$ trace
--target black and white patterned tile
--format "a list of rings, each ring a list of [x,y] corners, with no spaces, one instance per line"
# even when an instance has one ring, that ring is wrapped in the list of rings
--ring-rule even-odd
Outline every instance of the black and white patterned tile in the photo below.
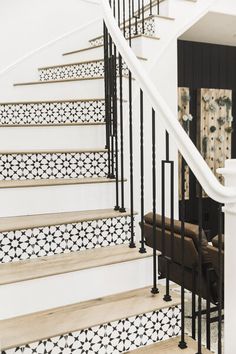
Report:
[[[75,79],[94,78],[102,78],[104,75],[104,60],[98,60],[89,62],[70,64],[61,66],[46,68],[39,69],[40,81],[61,80]],[[123,62],[123,75],[128,75],[128,70],[127,65]],[[118,62],[117,64],[117,74],[118,72]]]
[[[0,180],[23,180],[46,179],[56,179],[61,178],[68,179],[73,178],[106,177],[108,172],[107,161],[107,152],[103,151],[99,152],[72,152],[24,153],[0,154]]]
[[[109,323],[76,332],[71,333],[41,341],[17,348],[6,350],[2,354],[17,354],[21,353],[30,354],[36,353],[41,354],[119,354],[161,341],[169,339],[180,334],[180,318],[181,310],[180,306],[169,307],[159,310],[130,317]]]
[[[33,125],[71,124],[82,123],[105,123],[105,100],[90,100],[86,101],[43,102],[33,103],[18,103],[0,104],[0,125]]]
[[[150,17],[144,20],[144,31],[143,29],[142,22],[138,22],[137,27],[134,23],[131,27],[131,36],[137,35],[141,35],[142,34],[147,36],[154,37],[156,34],[156,26],[155,19],[154,17]],[[103,45],[103,37],[101,36],[90,41],[90,45],[93,47],[97,47],[98,46]],[[126,27],[125,32],[125,38],[127,38],[128,39],[130,35],[129,29],[130,28]]]
[[[54,255],[58,254],[76,252],[84,250],[117,245],[128,243],[130,239],[130,224],[131,220],[130,216],[121,216],[112,218],[80,222],[76,223],[57,225],[20,230],[5,232],[0,233],[0,263],[6,263],[19,261]]]

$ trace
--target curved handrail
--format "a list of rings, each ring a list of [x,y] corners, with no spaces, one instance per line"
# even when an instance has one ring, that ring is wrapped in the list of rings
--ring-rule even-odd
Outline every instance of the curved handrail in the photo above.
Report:
[[[104,21],[117,48],[128,66],[134,77],[144,92],[150,100],[155,110],[161,113],[160,116],[167,131],[173,137],[180,152],[203,188],[211,198],[221,203],[236,203],[236,188],[223,186],[215,176],[187,134],[178,121],[166,102],[162,97],[136,57],[134,53],[123,36],[113,16],[111,9],[107,0],[101,0]]]

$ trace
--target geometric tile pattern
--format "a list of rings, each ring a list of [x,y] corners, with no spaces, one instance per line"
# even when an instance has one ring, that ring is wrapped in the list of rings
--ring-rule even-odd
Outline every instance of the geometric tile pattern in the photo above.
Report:
[[[180,316],[181,310],[180,305],[134,316],[108,323],[98,326],[44,340],[20,347],[3,351],[2,354],[31,354],[35,353],[40,354],[117,354],[132,350],[177,336],[180,334]]]
[[[0,104],[0,125],[41,125],[54,124],[93,123],[105,123],[105,100],[78,101],[74,101],[69,101],[25,103],[18,103]]]
[[[97,152],[66,152],[24,153],[0,154],[0,180],[20,180],[51,179],[63,178],[67,179],[72,178],[99,177],[106,177],[108,172],[107,163],[107,152],[99,151]]]
[[[44,81],[53,80],[53,81],[60,80],[76,79],[89,78],[102,78],[104,75],[104,60],[99,60],[95,61],[87,62],[71,64],[66,64],[62,66],[52,67],[43,69],[39,69],[40,81]],[[123,62],[123,75],[128,75],[128,71],[127,67]]]
[[[113,246],[128,243],[130,239],[130,225],[131,219],[129,215],[121,217],[95,220],[82,222],[58,225],[34,228],[30,229],[11,231],[0,233],[0,263],[6,263],[54,255],[58,254],[76,252],[84,250],[109,246]]]
[[[134,23],[131,27],[131,36],[145,34],[143,35],[150,36],[155,36],[156,34],[155,18],[154,17],[150,17],[144,20],[144,30],[143,32],[142,22],[138,22],[137,27],[137,33],[136,30],[136,26]],[[90,41],[90,45],[93,47],[103,45],[103,36],[99,37],[98,37],[93,40]],[[125,38],[128,39],[130,35],[129,33],[129,29],[130,28],[126,27],[125,34]]]

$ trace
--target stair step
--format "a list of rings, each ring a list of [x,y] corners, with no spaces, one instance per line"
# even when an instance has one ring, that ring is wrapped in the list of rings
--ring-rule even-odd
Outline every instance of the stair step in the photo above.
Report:
[[[130,216],[130,212],[129,210],[121,214],[119,211],[114,211],[114,209],[103,209],[101,210],[96,210],[76,211],[72,212],[52,213],[45,214],[31,215],[11,217],[0,217],[0,232],[14,231],[19,230],[36,228],[56,225],[69,224],[81,222],[101,220],[102,219],[106,219],[124,217]]]
[[[139,253],[138,249],[133,249],[126,245],[119,245],[115,246],[93,249],[77,252],[67,253],[22,261],[6,263],[0,265],[0,285],[8,284],[57,275],[79,271],[87,269],[99,267],[146,258],[152,256],[152,253],[150,249],[144,254]]]
[[[67,253],[78,252],[85,250],[129,243],[131,235],[130,230],[130,225],[131,221],[130,212],[121,213],[111,209],[105,210],[94,210],[48,214],[34,215],[14,217],[0,218],[0,263],[6,263],[26,260]]]
[[[104,59],[96,59],[94,60],[86,61],[74,63],[62,64],[58,65],[39,68],[39,77],[40,81],[64,80],[73,79],[99,78],[104,77]],[[129,71],[127,66],[123,61],[122,68],[122,72],[124,76],[128,76]],[[119,67],[117,66],[117,75],[119,75]],[[141,60],[145,61],[145,58],[138,58]],[[118,66],[118,57],[117,59],[117,64]]]
[[[0,126],[32,126],[65,125],[100,124],[105,124],[105,100],[101,98],[95,98],[97,99],[81,100],[51,101],[19,102],[0,103]]]
[[[180,305],[179,307],[180,300],[178,296],[173,293],[172,300],[169,304],[163,301],[164,290],[160,285],[160,293],[154,296],[150,292],[150,288],[144,288],[101,298],[41,312],[0,321],[0,339],[2,348],[5,354],[10,354],[17,353],[17,349],[29,354],[33,353],[35,348],[41,348],[41,352],[45,354],[54,353],[61,353],[67,350],[66,353],[70,354],[74,351],[77,353],[115,353],[118,349],[120,353],[128,350],[137,348],[145,343],[153,343],[163,338],[171,338],[172,336],[179,335]],[[156,329],[159,324],[160,330]],[[19,348],[15,349],[6,350],[10,348]]]
[[[0,189],[13,188],[18,188],[39,187],[45,187],[73,185],[94,184],[115,183],[116,181],[115,179],[111,179],[100,177],[93,177],[89,178],[72,178],[68,179],[64,178],[49,179],[21,180],[8,180],[0,181]]]
[[[179,354],[184,352],[184,354],[196,354],[196,353],[198,349],[197,342],[195,341],[191,338],[187,336],[186,337],[186,342],[188,347],[184,350],[179,348],[178,345],[180,341],[181,338],[179,337],[172,338],[168,340],[162,341],[158,343],[151,345],[149,345],[139,349],[126,352],[126,353],[139,354]],[[212,354],[213,352],[203,347],[202,348],[202,354]]]
[[[44,180],[49,181],[57,179],[67,179],[93,178],[106,177],[108,173],[108,155],[107,150],[102,149],[73,150],[75,151],[65,150],[52,151],[48,150],[34,151],[5,151],[0,151],[0,187],[6,183],[30,180],[28,181]]]
[[[147,17],[144,20],[144,32],[143,30],[142,19],[137,20],[137,31],[136,29],[136,25],[134,22],[131,26],[131,36],[144,35],[148,36],[149,37],[156,37],[157,33],[156,23],[155,21],[155,17],[156,16],[152,15]],[[97,47],[98,46],[103,45],[103,37],[102,35],[92,39],[89,41],[91,46],[93,47]],[[129,26],[127,23],[125,33],[125,37],[127,40],[130,36]]]
[[[89,53],[90,52],[96,51],[96,49],[103,48],[103,44],[102,44],[95,46],[91,46],[85,47],[81,49],[75,50],[69,52],[63,53],[63,56],[66,57],[68,56],[82,53],[87,52]],[[131,38],[132,40],[140,38],[141,39],[150,39],[159,40],[160,38],[156,36],[149,36],[142,34],[137,35],[131,36]],[[142,57],[144,61],[145,60],[142,56],[138,56],[140,60]]]
[[[85,78],[76,78],[66,79],[56,80],[38,81],[25,82],[15,83],[14,85],[15,87],[22,86],[40,85],[45,84],[51,84],[64,83],[77,82],[84,81],[88,81],[99,80],[104,81],[104,77],[89,77]]]
[[[15,87],[24,86],[39,85],[50,84],[67,83],[76,82],[80,82],[84,81],[93,82],[93,80],[98,80],[95,82],[101,81],[103,84],[104,80],[104,76],[99,76],[101,77],[94,77],[76,78],[64,79],[39,81],[41,80],[37,81],[26,82],[16,83],[14,85]],[[125,79],[128,79],[128,75],[123,75],[124,80]],[[133,79],[134,81],[134,78]]]

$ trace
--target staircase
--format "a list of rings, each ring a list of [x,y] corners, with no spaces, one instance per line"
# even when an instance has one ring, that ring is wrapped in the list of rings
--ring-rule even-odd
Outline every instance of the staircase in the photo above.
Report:
[[[64,53],[55,65],[38,68],[38,80],[14,83],[14,101],[0,103],[0,181],[1,197],[4,202],[0,207],[0,296],[1,300],[0,321],[0,345],[3,354],[24,353],[64,354],[77,353],[161,353],[165,354],[182,352],[178,347],[181,325],[181,308],[179,295],[171,290],[171,302],[164,302],[165,288],[160,285],[158,295],[150,294],[152,279],[152,250],[148,248],[144,254],[139,252],[140,236],[137,213],[127,207],[125,211],[114,210],[117,185],[123,184],[127,193],[131,187],[128,172],[124,179],[109,175],[109,152],[106,146],[106,126],[104,90],[104,39],[99,32],[96,38],[91,38],[87,46]],[[153,49],[163,44],[161,33],[165,36],[169,27],[182,20],[167,15],[149,15],[149,8],[144,8],[143,31],[140,20],[131,24],[133,49],[142,66],[150,71],[154,56]],[[129,69],[123,60],[122,65],[122,76],[124,87],[122,101],[127,112]],[[187,337],[188,347],[185,352],[191,354],[196,352],[196,343]],[[123,28],[127,40],[130,32],[127,22]],[[134,237],[134,225],[136,232],[136,248],[131,247]],[[191,2],[191,14],[195,4]],[[128,197],[124,205],[129,207]],[[204,348],[203,354],[211,352]],[[33,100],[27,100],[28,93]],[[116,63],[118,69],[118,57]]]

